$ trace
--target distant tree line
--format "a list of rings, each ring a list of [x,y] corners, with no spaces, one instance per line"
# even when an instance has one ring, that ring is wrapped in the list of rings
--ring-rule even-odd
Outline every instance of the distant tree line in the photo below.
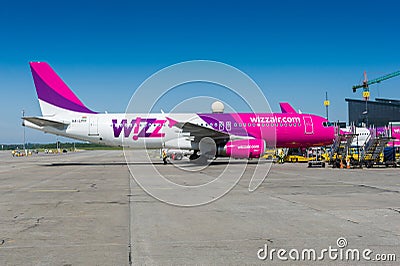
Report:
[[[76,149],[93,150],[107,150],[114,149],[118,150],[123,148],[110,146],[99,144],[80,142],[72,143],[74,142],[62,142],[64,143],[59,142],[58,145],[59,149],[73,150],[75,146]],[[47,149],[57,149],[57,142],[53,142],[55,143],[48,143],[44,144],[38,143],[26,143],[26,149],[32,150]],[[0,144],[0,148],[3,150],[15,150],[19,149],[22,150],[23,148],[23,144]]]

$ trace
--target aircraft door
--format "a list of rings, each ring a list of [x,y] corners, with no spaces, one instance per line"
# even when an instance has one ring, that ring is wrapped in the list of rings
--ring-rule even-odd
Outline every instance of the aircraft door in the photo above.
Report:
[[[98,118],[96,117],[90,117],[89,120],[89,134],[87,135],[92,136],[97,136],[99,135],[98,130]]]
[[[303,118],[305,130],[305,134],[311,134],[315,133],[313,131],[313,122],[311,116],[304,116]]]

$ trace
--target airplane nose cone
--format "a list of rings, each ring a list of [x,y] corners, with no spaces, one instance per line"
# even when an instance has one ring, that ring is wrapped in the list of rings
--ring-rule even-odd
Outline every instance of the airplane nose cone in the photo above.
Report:
[[[330,146],[333,142],[335,138],[335,128],[333,127],[329,127],[328,134],[327,133],[327,138],[329,142],[328,146],[329,144]]]

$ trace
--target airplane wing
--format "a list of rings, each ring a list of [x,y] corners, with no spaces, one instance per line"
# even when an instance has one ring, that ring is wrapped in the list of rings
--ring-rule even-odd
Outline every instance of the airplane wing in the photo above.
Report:
[[[205,137],[209,137],[213,139],[216,143],[220,142],[225,141],[230,138],[230,135],[224,132],[219,131],[192,123],[190,122],[181,122],[175,121],[169,118],[167,118],[173,126],[180,128],[185,133],[189,133],[191,134],[189,135],[194,137],[194,142],[200,142],[201,139]]]
[[[62,129],[66,128],[69,124],[61,121],[51,120],[46,118],[40,117],[22,117],[22,119],[32,123],[40,127],[43,127],[48,126],[53,127],[57,129]]]

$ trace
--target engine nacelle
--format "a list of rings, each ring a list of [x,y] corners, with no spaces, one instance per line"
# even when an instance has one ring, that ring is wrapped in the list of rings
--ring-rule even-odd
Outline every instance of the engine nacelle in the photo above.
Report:
[[[236,158],[259,158],[264,155],[266,150],[266,146],[264,140],[260,139],[247,139],[243,140],[236,140],[227,142],[226,145],[218,148],[218,156],[222,156]]]
[[[167,141],[164,143],[164,147],[167,148],[185,150],[189,150],[194,148],[190,139],[186,137],[178,137],[180,138],[175,138]]]

